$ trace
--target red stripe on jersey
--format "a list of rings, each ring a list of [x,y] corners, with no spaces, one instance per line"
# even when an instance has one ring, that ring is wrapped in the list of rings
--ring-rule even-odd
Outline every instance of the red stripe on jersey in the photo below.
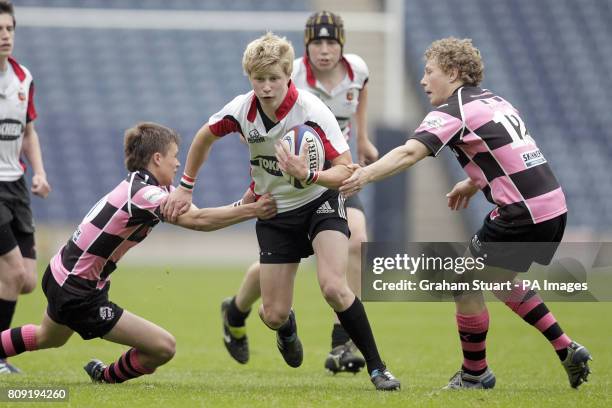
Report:
[[[353,81],[354,79],[354,73],[352,68],[350,64],[347,59],[343,56],[341,60],[344,64],[347,71],[347,74],[350,80]],[[364,84],[365,86],[365,83]]]
[[[29,91],[28,102],[26,119],[26,123],[28,123],[34,121],[37,117],[37,113],[34,102],[34,82],[32,81],[30,85]]]
[[[311,87],[315,87],[316,83],[316,79],[312,70],[312,68],[310,65],[309,58],[307,53],[305,53],[303,57],[303,62],[306,68],[306,78],[307,82]]]
[[[221,137],[234,132],[238,132],[242,134],[241,128],[237,120],[231,116],[228,115],[219,121],[209,126],[210,129],[213,134],[218,137]]]
[[[297,89],[291,80],[289,81],[287,93],[283,101],[278,108],[275,113],[277,121],[280,121],[288,114],[295,104],[298,98],[298,93]]]
[[[255,94],[253,93],[251,104],[249,108],[249,110],[247,114],[247,120],[250,122],[254,122],[256,118],[257,112],[257,98]]]
[[[255,197],[255,201],[260,200],[258,199],[262,196],[255,192],[255,182],[256,181],[252,180],[249,186],[249,188],[254,195]]]
[[[21,82],[25,81],[26,76],[25,72],[17,61],[11,57],[9,57],[8,60],[12,67],[16,75]]]
[[[305,124],[313,128],[317,132],[323,143],[324,148],[325,152],[325,159],[330,161],[334,159],[340,155],[340,154],[333,146],[323,130],[319,125],[313,122],[309,121],[305,123]]]
[[[309,54],[305,53],[302,60],[305,66],[306,70],[306,79],[309,86],[314,87],[316,86],[316,78],[311,67],[308,55]],[[351,81],[355,80],[354,79],[354,72],[348,60],[343,56],[340,61],[344,64],[348,76]],[[367,83],[367,78],[366,81]],[[365,86],[365,81],[364,84]]]

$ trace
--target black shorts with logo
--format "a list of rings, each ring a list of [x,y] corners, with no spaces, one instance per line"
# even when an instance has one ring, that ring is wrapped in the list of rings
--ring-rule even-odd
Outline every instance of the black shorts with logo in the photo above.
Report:
[[[101,290],[96,290],[81,294],[73,293],[58,284],[52,274],[50,267],[48,266],[43,276],[42,287],[48,302],[47,313],[54,322],[67,326],[76,332],[85,340],[102,337],[112,330],[123,313],[123,309],[108,299],[108,293],[110,286],[110,282]]]
[[[346,210],[343,196],[339,195],[338,191],[328,190],[318,198],[299,208],[279,214],[268,220],[258,220],[256,224],[256,230],[260,251],[260,263],[269,264],[300,263],[301,258],[306,258],[313,254],[312,242],[318,233],[325,230],[333,230],[338,231],[350,237],[346,215]]]
[[[0,255],[6,254],[18,245],[24,257],[34,259],[36,258],[34,240],[34,226],[30,204],[30,197],[24,177],[22,177],[18,180],[13,182],[8,182],[0,181]]]
[[[487,265],[498,267],[518,272],[526,272],[534,262],[544,265],[548,265],[552,259],[563,237],[567,219],[567,212],[557,217],[537,224],[514,226],[505,225],[490,219],[489,215],[486,216],[482,227],[473,237],[469,246],[471,254],[476,257],[481,257],[486,254],[484,262]]]

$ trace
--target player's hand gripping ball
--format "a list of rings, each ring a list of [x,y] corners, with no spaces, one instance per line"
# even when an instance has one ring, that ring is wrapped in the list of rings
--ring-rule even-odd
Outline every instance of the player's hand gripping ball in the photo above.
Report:
[[[325,161],[325,153],[323,143],[317,132],[309,126],[305,125],[299,125],[294,127],[281,138],[282,142],[287,144],[291,153],[298,156],[305,150],[306,156],[307,167],[311,172],[320,171],[323,169]],[[283,172],[284,178],[292,185],[296,188],[301,189],[308,187],[304,183],[287,173]]]

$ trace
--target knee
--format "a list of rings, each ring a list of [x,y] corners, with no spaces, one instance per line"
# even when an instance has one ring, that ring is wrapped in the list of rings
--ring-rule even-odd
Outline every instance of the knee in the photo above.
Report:
[[[262,318],[265,324],[269,327],[273,329],[277,329],[283,325],[287,320],[289,316],[289,310],[281,310],[277,308],[270,307],[270,308],[263,308]]]
[[[20,293],[23,294],[28,294],[33,292],[36,287],[37,280],[35,274],[26,274],[28,275],[24,277],[22,284]]]
[[[328,303],[333,307],[341,303],[343,298],[351,292],[346,285],[342,285],[339,281],[329,281],[321,284],[320,288],[323,296]]]
[[[7,268],[0,273],[0,278],[2,282],[5,287],[10,288],[18,293],[22,290],[27,277],[27,272],[22,264],[10,264]]]
[[[45,332],[38,330],[37,333],[37,348],[40,349],[57,348],[61,347],[66,344],[68,338],[60,337],[52,337],[48,336]]]
[[[176,341],[173,335],[167,333],[159,342],[156,346],[155,353],[158,359],[159,365],[164,364],[173,358],[176,352]]]

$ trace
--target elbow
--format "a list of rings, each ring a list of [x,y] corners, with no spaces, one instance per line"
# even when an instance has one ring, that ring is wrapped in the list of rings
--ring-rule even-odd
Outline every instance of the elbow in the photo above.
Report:
[[[417,155],[413,150],[402,147],[403,149],[401,160],[399,161],[401,166],[401,170],[404,170],[410,167],[415,164],[419,161],[419,157]]]

